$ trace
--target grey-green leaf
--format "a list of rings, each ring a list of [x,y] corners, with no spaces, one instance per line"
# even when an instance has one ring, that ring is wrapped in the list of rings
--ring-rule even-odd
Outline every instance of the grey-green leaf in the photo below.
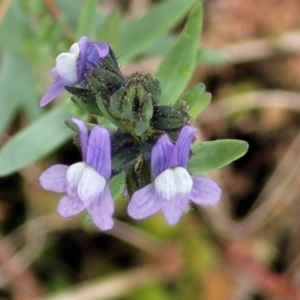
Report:
[[[227,63],[228,63],[228,59],[225,54],[219,51],[212,49],[204,47],[202,47],[198,50],[196,58],[196,65],[201,64],[199,63],[210,65],[223,65]]]
[[[109,180],[109,186],[113,199],[115,200],[120,197],[123,193],[125,188],[125,173],[123,170],[122,172],[116,175]]]
[[[120,35],[120,16],[119,12],[115,11],[113,11],[106,16],[104,21],[101,27],[99,32],[97,34],[97,40],[100,40],[109,43],[111,48],[115,51],[117,51],[119,45]]]
[[[205,92],[205,85],[202,83],[198,83],[185,92],[181,98],[183,100],[188,104],[188,109],[187,111],[189,115],[193,118],[197,116],[200,113],[207,107],[211,100],[211,94],[207,92]]]
[[[98,2],[97,0],[91,0],[84,2],[82,11],[77,30],[77,36],[79,37],[83,35],[88,35],[91,40],[95,39],[94,38],[95,32],[95,19],[97,10]]]
[[[121,29],[120,42],[120,61],[128,61],[136,55],[151,46],[154,42],[167,33],[169,29],[181,20],[187,12],[191,9],[192,5],[198,2],[198,0],[167,0],[155,5],[146,12],[142,17],[124,24]]]
[[[202,25],[202,6],[199,4],[194,7],[189,15],[187,22],[177,42],[161,63],[158,70],[155,75],[155,76],[160,82],[163,93],[160,101],[160,105],[168,105],[174,103],[182,93],[186,87],[194,69],[197,50],[198,48],[198,43]]]
[[[18,170],[52,152],[69,139],[73,132],[67,128],[64,123],[65,120],[70,118],[72,114],[71,113],[70,103],[63,103],[63,104],[46,113],[34,122],[11,138],[2,148],[0,151],[0,176],[6,176]]]
[[[2,53],[2,66],[0,74],[0,89],[1,93],[0,98],[0,137],[4,131],[13,118],[16,110],[23,103],[33,101],[38,101],[37,96],[35,91],[34,82],[32,74],[32,69],[30,63],[27,58],[23,55],[15,52],[8,49],[4,49]]]
[[[192,150],[193,154],[189,162],[188,169],[192,174],[197,175],[203,175],[203,173],[212,170],[220,168],[228,164],[244,155],[248,149],[248,143],[244,141],[240,140],[228,139],[220,140],[199,143],[192,146]]]

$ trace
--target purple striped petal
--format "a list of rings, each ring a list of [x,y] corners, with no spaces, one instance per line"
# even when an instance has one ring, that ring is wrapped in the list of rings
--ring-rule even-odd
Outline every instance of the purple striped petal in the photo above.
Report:
[[[58,164],[53,166],[52,166],[43,172],[39,178],[40,183],[42,187],[46,190],[47,190],[59,193],[64,192],[67,190],[67,185],[66,174],[69,167],[65,165]]]
[[[95,126],[92,130],[89,137],[86,162],[90,166],[91,166],[100,174],[107,180],[111,177],[111,155],[110,136],[108,131],[104,128],[99,126]]]
[[[80,139],[82,152],[83,160],[86,161],[87,150],[88,144],[88,130],[86,124],[82,120],[75,118],[71,118],[71,119],[77,126],[79,130]]]
[[[90,42],[88,46],[87,55],[87,59],[90,64],[94,67],[98,67],[99,65],[100,60],[108,55],[109,51],[109,47],[107,43],[95,42]]]
[[[101,230],[108,230],[112,228],[114,224],[113,218],[112,217],[114,210],[114,202],[111,195],[108,185],[107,184],[103,191],[96,200],[96,201],[90,203],[87,207],[87,209],[93,221],[97,227]]]
[[[208,178],[204,178],[192,176],[193,182],[193,187],[190,196],[192,201],[200,205],[213,205],[217,203],[220,199],[221,195],[221,190],[217,184],[215,182]]]
[[[87,36],[83,36],[79,39],[78,43],[79,49],[80,50],[79,55],[77,61],[77,69],[78,81],[82,81],[84,74],[86,66],[87,47],[88,45],[88,38]]]
[[[188,161],[189,159],[189,155],[191,144],[195,136],[197,129],[190,126],[184,126],[181,130],[175,145],[175,150],[177,158],[177,164],[175,165],[185,168],[187,168]]]
[[[184,195],[180,194],[169,201],[164,200],[166,199],[161,198],[160,202],[161,200],[162,211],[167,222],[171,226],[176,224],[179,220],[185,211],[188,206],[189,202],[189,195]]]
[[[173,155],[174,147],[167,134],[161,136],[155,145],[152,150],[151,157],[151,170],[155,177],[157,176],[161,173],[168,168],[174,166],[171,166],[171,159]]]
[[[146,218],[156,213],[160,210],[160,204],[158,200],[158,196],[156,194],[155,189],[153,184],[150,184],[135,192],[132,197],[127,209],[129,216],[130,216],[135,219],[141,219]]]
[[[75,195],[68,195],[61,198],[57,207],[57,211],[61,216],[65,217],[69,217],[77,214],[84,210],[85,207],[83,202],[82,202],[78,196],[79,195],[73,194]]]
[[[109,54],[109,45],[107,43],[101,42],[92,42],[90,43],[94,48],[94,50],[95,48],[97,52],[99,57],[104,58]]]
[[[64,89],[64,84],[61,78],[59,77],[57,77],[57,78],[47,90],[42,97],[40,101],[40,107],[42,107],[46,105],[55,99]]]

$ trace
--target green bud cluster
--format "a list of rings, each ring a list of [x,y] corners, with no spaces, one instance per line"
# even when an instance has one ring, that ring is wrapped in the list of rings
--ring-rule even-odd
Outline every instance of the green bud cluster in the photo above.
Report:
[[[143,74],[137,71],[126,78],[121,72],[117,60],[111,48],[109,55],[102,59],[98,68],[95,68],[85,74],[85,80],[78,86],[65,88],[72,94],[71,100],[82,110],[112,123],[117,129],[111,133],[112,147],[113,174],[117,174],[122,171],[126,171],[126,180],[129,194],[146,185],[151,181],[150,174],[150,154],[153,146],[162,134],[167,133],[176,140],[181,127],[190,123],[191,118],[187,112],[188,106],[186,102],[179,99],[174,105],[160,105],[161,90],[159,81],[155,79],[149,74]],[[75,131],[77,127],[73,125],[71,121],[67,121],[67,125]]]

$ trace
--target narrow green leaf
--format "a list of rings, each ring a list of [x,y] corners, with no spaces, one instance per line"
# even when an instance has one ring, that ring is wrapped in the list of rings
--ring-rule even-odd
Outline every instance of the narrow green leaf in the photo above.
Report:
[[[189,162],[188,170],[195,175],[203,175],[203,173],[212,170],[220,168],[228,164],[244,155],[248,149],[248,143],[244,141],[240,140],[228,139],[220,140],[199,143],[192,146],[192,150],[193,154]]]
[[[177,42],[164,59],[161,64],[155,76],[160,82],[163,93],[160,101],[160,105],[168,105],[176,101],[185,88],[191,76],[194,69],[195,60],[198,46],[198,42],[201,30],[202,18],[202,7],[199,3],[193,9],[190,14],[186,24]]]
[[[114,12],[109,13],[106,17],[103,24],[102,25],[100,30],[97,34],[97,40],[102,40],[100,41],[108,42],[113,50],[116,52],[118,49],[120,37],[120,29],[121,31],[120,22],[120,16],[119,12],[114,11]]]
[[[20,6],[20,1],[11,1],[8,10],[5,14],[0,27],[0,38],[1,46],[4,46],[10,49],[10,51],[14,51],[19,53],[24,51],[25,47],[26,39],[30,39],[30,27],[28,22],[29,18],[26,17],[24,12]]]
[[[163,57],[167,55],[167,54],[177,41],[177,36],[173,35],[167,35],[160,38],[156,41],[150,46],[142,52],[142,55],[159,57]]]
[[[55,3],[62,15],[62,19],[63,23],[67,22],[71,28],[77,28],[80,18],[82,14],[82,4],[77,1],[68,1],[54,0]]]
[[[83,10],[80,18],[77,30],[77,36],[79,37],[83,35],[88,35],[92,41],[95,37],[95,22],[94,22],[96,15],[97,10],[98,2],[97,0],[89,0],[84,2],[83,6]]]
[[[34,82],[31,71],[32,69],[30,63],[26,57],[21,54],[12,51],[8,49],[4,49],[2,56],[2,62],[3,62],[0,75],[0,89],[1,93],[0,98],[0,137],[8,125],[12,120],[14,116],[16,110],[22,102],[35,100],[37,102],[38,101],[33,82]]]
[[[183,100],[188,104],[188,114],[193,118],[197,116],[199,114],[207,107],[211,100],[211,94],[207,92],[205,92],[205,85],[202,83],[198,83],[185,92],[181,98]]]
[[[70,118],[72,114],[71,111],[70,104],[66,102],[61,105],[46,113],[34,122],[11,138],[0,150],[0,176],[8,175],[18,170],[52,152],[69,139],[73,132],[67,128],[64,123],[65,120]]]
[[[62,14],[62,22],[64,23],[68,23],[71,29],[72,28],[78,28],[78,25],[81,20],[83,11],[83,4],[88,5],[93,5],[93,3],[86,3],[90,1],[91,0],[85,1],[72,1],[58,0],[54,0],[55,3],[61,12]],[[96,15],[91,25],[95,26],[95,28],[98,28],[102,23],[105,16],[105,13],[100,11],[101,10],[96,10],[95,13]]]
[[[152,7],[140,18],[127,23],[122,26],[120,39],[120,61],[128,61],[136,55],[149,47],[155,41],[166,34],[169,30],[172,27],[181,20],[184,16],[198,0],[166,0]]]
[[[204,64],[213,65],[222,65],[228,63],[228,59],[227,59],[226,55],[219,51],[212,49],[204,47],[202,47],[198,50],[196,58],[196,65],[200,64],[200,63]]]
[[[109,186],[113,199],[115,200],[120,197],[123,193],[125,188],[125,173],[124,171],[116,175],[109,180]]]

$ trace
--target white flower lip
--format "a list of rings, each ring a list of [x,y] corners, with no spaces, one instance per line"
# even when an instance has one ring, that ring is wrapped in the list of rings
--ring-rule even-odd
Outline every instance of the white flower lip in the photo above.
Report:
[[[106,181],[104,177],[103,177],[98,173],[91,167],[87,166],[84,170],[79,184],[78,187],[78,194],[81,199],[87,205],[100,195],[103,191],[105,187],[106,183]]]
[[[70,48],[70,52],[69,53],[65,52],[62,53],[57,56],[56,61],[56,70],[65,84],[69,84],[73,85],[73,84],[77,83],[78,79],[77,70],[77,62],[80,51],[78,43],[74,43]]]
[[[171,169],[172,168],[167,169],[159,175],[156,178],[154,182],[155,189],[161,196],[163,198],[169,201],[176,198],[177,195],[187,195],[192,191],[193,182],[191,177],[185,168],[179,167],[175,167],[177,168]]]
[[[73,190],[77,188],[82,177],[83,172],[86,167],[86,165],[84,162],[80,162],[72,165],[68,168],[66,175],[66,177],[68,188]]]

